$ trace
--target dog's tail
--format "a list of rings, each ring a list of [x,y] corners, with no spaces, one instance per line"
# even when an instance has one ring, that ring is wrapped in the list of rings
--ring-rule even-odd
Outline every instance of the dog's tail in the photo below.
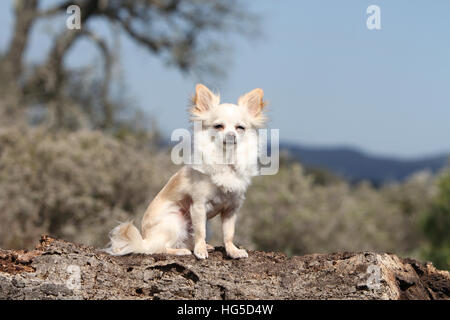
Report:
[[[188,239],[188,227],[186,219],[178,214],[168,214],[161,220],[154,221],[154,224],[145,239],[142,236],[138,229],[133,225],[132,221],[122,223],[110,231],[110,241],[107,248],[102,250],[112,255],[124,255],[132,253],[142,253],[146,254],[167,253],[167,248],[184,248],[186,240]],[[176,208],[168,208],[172,210],[179,210]]]
[[[122,223],[113,229],[109,232],[110,242],[107,247],[103,251],[112,255],[125,255],[131,253],[149,253],[147,254],[155,253],[160,248],[155,248],[156,243],[153,243],[153,245],[149,245],[149,241],[143,239],[138,229],[133,225],[132,221]]]

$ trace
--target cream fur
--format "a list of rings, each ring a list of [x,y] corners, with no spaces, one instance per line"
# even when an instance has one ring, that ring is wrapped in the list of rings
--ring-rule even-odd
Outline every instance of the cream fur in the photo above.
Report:
[[[257,160],[258,152],[258,137],[255,129],[261,127],[266,119],[262,111],[264,106],[262,89],[256,89],[240,98],[238,104],[220,104],[220,98],[203,85],[197,85],[196,92],[191,110],[192,121],[202,121],[202,131],[196,134],[194,144],[202,158],[203,162],[184,166],[170,178],[168,182],[149,205],[142,220],[142,235],[131,222],[122,223],[110,232],[110,245],[104,250],[113,255],[123,255],[131,253],[164,253],[180,255],[190,254],[192,249],[197,258],[202,259],[207,258],[206,229],[206,220],[220,214],[222,219],[224,244],[228,255],[233,258],[244,258],[248,256],[244,249],[238,249],[233,243],[236,216],[245,198],[245,193],[252,177],[258,174]],[[225,144],[227,134],[235,136],[236,144]],[[223,163],[222,152],[225,148],[231,151],[226,158],[227,162]],[[211,134],[215,134],[216,140],[211,142]]]

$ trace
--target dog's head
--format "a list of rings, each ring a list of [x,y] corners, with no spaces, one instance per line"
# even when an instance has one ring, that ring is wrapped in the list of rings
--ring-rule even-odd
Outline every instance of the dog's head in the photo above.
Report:
[[[202,125],[202,131],[208,131],[211,136],[214,137],[217,143],[226,147],[233,146],[237,146],[245,141],[246,137],[253,135],[255,130],[265,125],[266,118],[263,112],[265,104],[263,100],[263,90],[258,88],[253,90],[239,98],[237,104],[224,103],[220,104],[220,96],[211,92],[205,85],[199,84],[196,87],[196,93],[192,100],[192,105],[190,111],[192,121],[200,121]]]

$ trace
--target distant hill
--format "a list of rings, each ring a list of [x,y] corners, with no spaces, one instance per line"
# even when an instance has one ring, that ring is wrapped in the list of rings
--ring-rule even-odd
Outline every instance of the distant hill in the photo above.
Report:
[[[356,149],[343,147],[329,148],[309,147],[293,144],[285,143],[280,145],[280,150],[287,150],[292,157],[307,166],[313,167],[324,168],[352,182],[356,182],[362,180],[369,180],[376,184],[380,184],[391,180],[401,181],[413,173],[425,169],[435,172],[444,167],[448,162],[450,154],[445,154],[408,160],[370,155]]]

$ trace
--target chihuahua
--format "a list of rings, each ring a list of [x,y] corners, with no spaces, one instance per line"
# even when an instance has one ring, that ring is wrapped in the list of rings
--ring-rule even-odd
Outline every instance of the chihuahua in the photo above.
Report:
[[[206,221],[220,214],[222,221],[223,240],[228,257],[236,259],[249,257],[246,250],[236,247],[233,241],[237,214],[245,198],[245,193],[252,177],[258,174],[258,138],[257,129],[263,127],[266,121],[262,89],[255,89],[239,98],[237,104],[221,103],[219,95],[212,92],[204,85],[198,84],[190,108],[191,121],[200,125],[194,136],[194,147],[201,160],[186,164],[170,178],[168,182],[149,205],[142,219],[141,234],[131,222],[121,223],[110,232],[110,242],[105,251],[113,255],[123,255],[131,253],[142,253],[146,254],[163,253],[177,255],[188,255],[192,253],[199,259],[208,258],[208,251],[215,249],[206,243]]]

